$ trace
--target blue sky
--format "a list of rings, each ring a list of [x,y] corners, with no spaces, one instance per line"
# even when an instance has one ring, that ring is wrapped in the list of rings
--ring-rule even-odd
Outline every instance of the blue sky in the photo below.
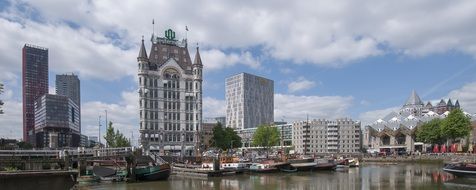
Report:
[[[81,84],[83,134],[96,135],[98,118],[107,108],[110,119],[127,134],[137,133],[136,59],[142,34],[148,40],[152,31],[151,20],[155,19],[155,31],[160,36],[165,29],[172,28],[180,39],[185,37],[185,26],[189,27],[188,38],[190,55],[195,56],[195,43],[199,44],[204,66],[204,116],[209,117],[225,115],[224,102],[224,81],[226,77],[242,72],[247,72],[275,80],[275,119],[292,122],[305,118],[308,113],[311,118],[328,118],[349,117],[367,123],[372,122],[402,105],[414,88],[424,101],[445,98],[459,99],[466,112],[476,113],[476,27],[473,22],[476,18],[476,1],[459,1],[448,3],[429,1],[403,1],[395,2],[367,1],[356,3],[352,1],[295,1],[291,4],[287,1],[261,1],[217,2],[209,0],[193,1],[103,1],[64,1],[42,0],[35,1],[1,0],[0,5],[0,79],[6,86],[6,92],[0,97],[6,101],[5,114],[0,116],[0,137],[9,136],[17,138],[21,137],[21,49],[25,42],[49,48],[50,92],[54,91],[54,75],[73,71],[80,76]],[[146,48],[150,49],[150,42],[146,42]]]

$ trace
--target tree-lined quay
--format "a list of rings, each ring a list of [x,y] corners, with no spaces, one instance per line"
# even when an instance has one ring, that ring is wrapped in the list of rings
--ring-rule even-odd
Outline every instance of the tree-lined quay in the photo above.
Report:
[[[461,138],[468,138],[472,129],[470,118],[463,114],[463,112],[459,109],[455,109],[450,112],[446,118],[442,119],[437,118],[423,124],[417,130],[416,136],[417,140],[425,143],[429,144],[444,145],[442,144],[448,145],[457,142],[459,143]],[[473,152],[472,144],[466,139],[467,144],[462,145],[464,150],[460,150],[460,152]]]

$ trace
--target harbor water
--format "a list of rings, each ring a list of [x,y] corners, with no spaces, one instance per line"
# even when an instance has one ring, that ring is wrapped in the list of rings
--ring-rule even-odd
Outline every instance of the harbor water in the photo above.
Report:
[[[348,172],[323,171],[288,173],[258,174],[244,174],[220,177],[206,178],[200,178],[172,176],[166,181],[131,183],[121,183],[97,184],[77,186],[78,189],[103,189],[132,190],[139,189],[150,190],[154,189],[169,190],[183,190],[187,189],[200,190],[220,189],[241,190],[260,189],[258,190],[285,189],[305,190],[310,189],[343,190],[376,189],[392,189],[396,190],[409,189],[426,189],[430,190],[437,189],[476,189],[476,179],[460,178],[455,178],[450,174],[443,172],[441,164],[416,164],[400,163],[396,164],[380,163],[373,164],[365,164],[358,168],[350,168]]]

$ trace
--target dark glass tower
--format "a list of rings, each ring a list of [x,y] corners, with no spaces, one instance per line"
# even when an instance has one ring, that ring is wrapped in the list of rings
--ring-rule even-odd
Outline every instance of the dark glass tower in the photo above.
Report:
[[[80,112],[81,108],[80,99],[80,81],[77,75],[73,74],[62,74],[60,75],[56,75],[56,94],[59,95],[65,96],[71,99],[78,107]],[[81,126],[79,126],[79,132],[81,132]],[[79,118],[81,114],[79,113]],[[79,120],[80,122],[80,117]]]
[[[22,81],[23,103],[23,140],[30,143],[34,145],[35,143],[35,133],[34,129],[35,123],[35,111],[34,104],[35,100],[43,95],[48,93],[48,50],[49,49],[29,44],[25,44],[22,50]]]

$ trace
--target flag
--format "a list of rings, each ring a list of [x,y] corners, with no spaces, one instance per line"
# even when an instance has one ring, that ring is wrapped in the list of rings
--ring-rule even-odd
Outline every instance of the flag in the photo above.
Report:
[[[187,32],[188,31],[189,31],[187,26],[185,26]]]
[[[154,18],[152,21],[152,24],[154,24]]]

